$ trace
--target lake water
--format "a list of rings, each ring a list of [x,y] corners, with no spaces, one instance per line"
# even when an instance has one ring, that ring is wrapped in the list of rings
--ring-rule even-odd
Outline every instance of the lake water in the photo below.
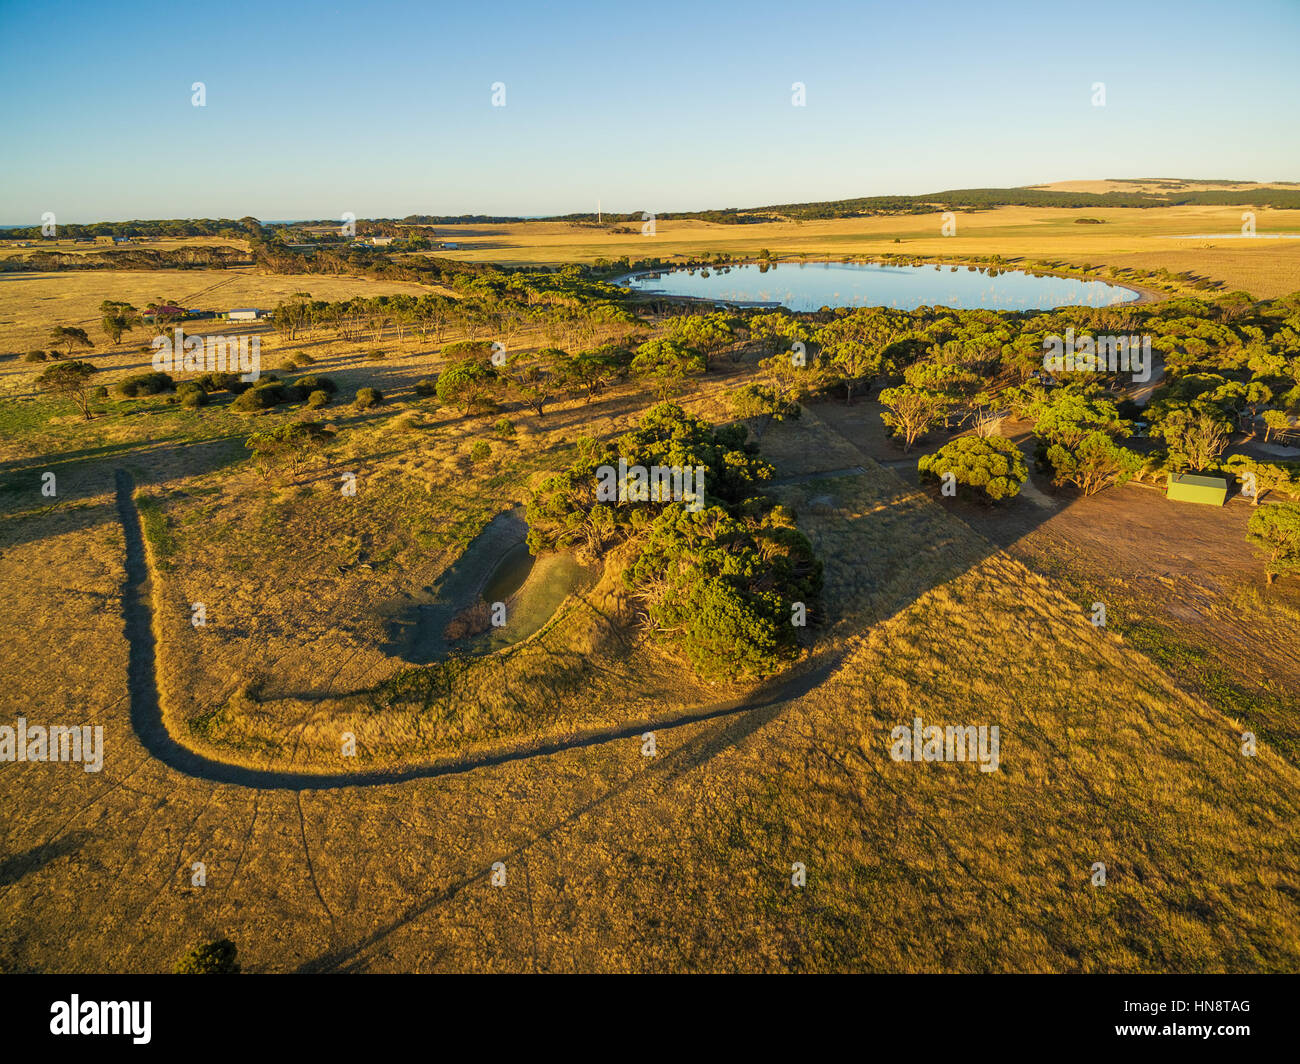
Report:
[[[908,311],[920,306],[944,306],[956,309],[1021,310],[1048,310],[1063,306],[1107,306],[1139,299],[1139,294],[1129,289],[1099,281],[1033,275],[1015,270],[990,271],[964,266],[897,266],[839,263],[781,263],[763,268],[756,264],[688,271],[684,269],[634,275],[620,282],[634,291],[695,298],[739,305],[780,305],[795,311],[814,311],[824,307],[884,306]]]

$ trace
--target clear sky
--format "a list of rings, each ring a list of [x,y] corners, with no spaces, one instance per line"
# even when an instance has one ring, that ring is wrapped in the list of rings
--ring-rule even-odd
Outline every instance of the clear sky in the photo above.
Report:
[[[372,0],[362,3],[19,2],[0,0],[0,224],[34,224],[49,210],[62,222],[251,214],[263,219],[467,213],[533,215],[578,211],[687,210],[1090,178],[1158,176],[1300,181],[1300,0],[1093,2],[710,2],[606,3]],[[206,107],[191,106],[191,84],[206,84]],[[806,84],[806,107],[792,107],[792,83]],[[492,83],[505,83],[505,107],[492,107]],[[1094,82],[1105,82],[1106,106],[1092,105]]]

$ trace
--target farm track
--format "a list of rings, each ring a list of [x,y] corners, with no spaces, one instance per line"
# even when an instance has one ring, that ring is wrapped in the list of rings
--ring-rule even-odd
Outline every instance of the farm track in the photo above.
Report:
[[[557,740],[520,744],[406,767],[341,773],[319,773],[253,768],[207,758],[174,740],[163,720],[157,680],[157,651],[153,623],[151,577],[139,513],[133,497],[134,481],[127,471],[115,470],[116,504],[125,539],[125,574],[122,590],[123,631],[128,643],[128,687],[131,725],[139,740],[151,755],[178,772],[206,781],[264,790],[313,791],[389,785],[468,772],[478,769],[641,736],[648,731],[660,731],[748,712],[760,712],[811,691],[833,672],[844,654],[836,652],[756,696],[706,705],[665,718],[586,732]]]

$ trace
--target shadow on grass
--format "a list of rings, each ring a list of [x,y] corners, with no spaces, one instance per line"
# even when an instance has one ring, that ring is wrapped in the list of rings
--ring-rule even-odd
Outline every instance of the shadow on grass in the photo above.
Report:
[[[0,886],[8,886],[18,881],[27,875],[64,856],[77,850],[93,836],[87,831],[78,831],[63,836],[53,841],[39,845],[22,853],[0,859]]]

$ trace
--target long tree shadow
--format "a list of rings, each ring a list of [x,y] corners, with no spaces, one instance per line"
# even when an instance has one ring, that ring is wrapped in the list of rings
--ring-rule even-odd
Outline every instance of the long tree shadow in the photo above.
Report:
[[[54,841],[41,844],[24,852],[0,859],[0,886],[8,886],[57,859],[79,849],[92,837],[91,833],[84,831],[77,831],[62,836]]]

